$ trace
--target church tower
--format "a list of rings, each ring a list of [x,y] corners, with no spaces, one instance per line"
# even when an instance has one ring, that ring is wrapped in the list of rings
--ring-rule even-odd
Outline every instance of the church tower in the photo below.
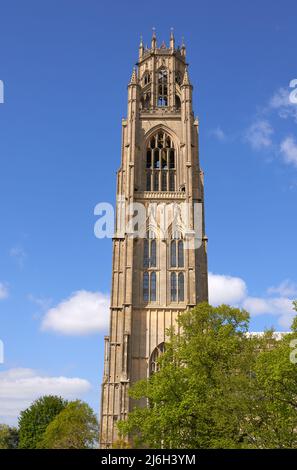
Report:
[[[117,207],[116,228],[113,240],[112,283],[110,314],[110,335],[105,337],[104,374],[102,387],[100,441],[101,448],[110,448],[118,440],[116,421],[125,419],[134,406],[133,401],[128,395],[129,387],[137,381],[150,376],[158,366],[156,360],[164,349],[167,328],[174,325],[180,312],[190,309],[200,302],[208,300],[206,239],[204,225],[204,193],[203,174],[199,165],[199,121],[193,116],[192,101],[192,87],[189,76],[185,45],[176,48],[173,31],[170,35],[169,47],[164,42],[159,46],[154,30],[150,47],[144,47],[142,39],[139,46],[139,58],[128,85],[128,105],[127,118],[122,120],[122,140],[121,165],[117,175]]]

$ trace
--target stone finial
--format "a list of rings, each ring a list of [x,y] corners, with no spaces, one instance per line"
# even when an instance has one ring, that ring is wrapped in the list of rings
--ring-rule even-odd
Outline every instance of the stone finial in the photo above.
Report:
[[[151,47],[152,49],[156,49],[157,44],[156,31],[155,27],[153,27],[152,30],[153,31],[152,36]]]
[[[133,70],[130,81],[130,84],[137,84],[137,76],[136,67],[134,67]]]
[[[144,50],[143,39],[141,34],[140,38],[139,51],[139,58],[140,60],[143,56]]]
[[[184,37],[182,37],[181,51],[181,55],[185,57],[186,55],[186,47],[184,41]]]
[[[190,85],[190,82],[188,73],[188,69],[186,66],[183,78],[182,86],[185,85]]]
[[[173,27],[171,27],[170,32],[170,49],[173,50],[174,50],[175,46],[175,42],[174,33]]]

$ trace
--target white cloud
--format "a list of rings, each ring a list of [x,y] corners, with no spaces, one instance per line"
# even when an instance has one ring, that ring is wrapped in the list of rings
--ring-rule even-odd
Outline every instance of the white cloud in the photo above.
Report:
[[[267,315],[272,315],[276,317],[276,321],[278,325],[284,328],[289,328],[296,313],[293,307],[292,303],[297,293],[297,285],[290,280],[286,280],[276,287],[272,287],[267,290],[267,295],[262,297],[252,297],[248,295],[247,285],[244,280],[238,277],[209,273],[209,301],[211,305],[218,305],[224,303],[246,309],[252,316]]]
[[[0,282],[0,300],[3,299],[7,298],[9,294],[8,289],[6,285]]]
[[[269,102],[269,107],[274,110],[276,110],[281,118],[285,119],[289,117],[293,117],[297,123],[297,107],[296,103],[292,102],[290,99],[290,94],[292,93],[292,89],[288,89],[281,87],[276,91],[272,97]]]
[[[210,132],[210,134],[217,138],[220,141],[224,141],[226,138],[226,136],[224,132],[221,128],[222,127],[218,126]]]
[[[226,275],[221,275],[210,273],[208,277],[209,283],[209,298],[210,304],[214,305],[218,305],[223,303],[228,304],[237,304],[245,298],[246,294],[246,285],[244,281],[240,278]]]
[[[280,145],[280,150],[283,156],[284,161],[288,164],[292,164],[297,167],[297,143],[293,137],[289,136],[282,141]]]
[[[288,298],[282,297],[267,298],[247,297],[243,303],[243,307],[253,316],[268,314],[277,316],[279,325],[286,328],[289,328],[296,313],[293,309],[292,300]]]
[[[275,287],[271,287],[267,289],[268,294],[279,294],[280,296],[287,297],[297,296],[297,284],[292,282],[288,279],[286,279],[277,286]]]
[[[79,378],[70,378],[62,376],[56,377],[45,376],[38,374],[35,370],[24,368],[15,368],[0,373],[0,422],[11,424],[15,423],[16,419],[20,412],[25,409],[36,399],[43,395],[58,395],[68,399],[73,399],[78,398],[92,387],[87,380]]]
[[[15,260],[21,270],[24,266],[24,263],[27,256],[27,254],[24,249],[20,246],[15,246],[10,249],[10,256],[15,259]]]
[[[272,146],[272,141],[271,137],[274,131],[270,123],[266,120],[260,119],[253,123],[247,130],[245,134],[246,139],[253,149],[258,150],[268,148]]]
[[[84,335],[106,330],[109,319],[109,307],[110,297],[105,294],[86,291],[82,290],[73,293],[69,298],[61,302],[55,307],[48,310],[44,316],[42,322],[42,330],[51,330],[55,332],[70,335]]]

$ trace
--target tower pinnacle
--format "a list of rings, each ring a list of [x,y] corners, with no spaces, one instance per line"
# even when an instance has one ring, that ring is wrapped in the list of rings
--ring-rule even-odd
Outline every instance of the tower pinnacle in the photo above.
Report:
[[[171,27],[170,32],[170,47],[171,51],[174,51],[175,45],[175,41],[173,27]]]
[[[156,49],[157,43],[156,34],[156,30],[154,26],[152,29],[153,32],[152,35],[151,47],[154,51]]]

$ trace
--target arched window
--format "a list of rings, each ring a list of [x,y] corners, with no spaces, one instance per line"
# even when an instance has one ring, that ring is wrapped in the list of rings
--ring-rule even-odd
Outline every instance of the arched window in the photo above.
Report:
[[[145,271],[143,275],[143,301],[146,302],[155,302],[157,297],[157,277],[156,272],[149,272]]]
[[[181,101],[178,95],[175,95],[175,104],[177,110],[178,108],[178,111],[181,107]]]
[[[150,266],[152,267],[156,267],[156,240],[151,240],[150,245]]]
[[[173,272],[171,274],[171,301],[175,302],[177,299],[177,283],[176,274],[177,273]]]
[[[143,243],[143,267],[146,268],[152,267],[156,267],[157,263],[157,248],[156,244],[155,235],[151,232],[147,234],[147,238],[144,238]]]
[[[165,349],[165,344],[166,343],[162,342],[154,349],[150,357],[149,364],[149,374],[151,375],[154,373],[159,371],[160,369],[160,365],[159,360],[160,356],[164,353]]]
[[[176,185],[176,167],[175,148],[171,137],[164,132],[158,131],[150,140],[146,152],[146,191],[175,191]]]
[[[150,301],[156,301],[156,273],[154,272],[151,273],[150,286]]]
[[[149,241],[146,239],[144,239],[144,246],[143,263],[143,267],[147,268],[148,266],[149,268]]]
[[[159,70],[158,75],[158,105],[159,107],[163,107],[168,105],[168,74],[166,69],[164,68],[163,68]]]
[[[146,72],[144,76],[143,81],[144,86],[150,83],[151,79],[150,81],[150,73],[148,72]]]
[[[170,266],[172,267],[176,267],[176,240],[172,240],[171,242],[170,249]]]
[[[149,300],[149,273],[147,272],[146,271],[143,275],[143,300],[146,302],[150,301]]]
[[[181,85],[182,81],[182,75],[180,71],[177,71],[175,77],[176,83],[179,85]]]
[[[184,301],[184,273],[180,272],[178,275],[178,300],[180,301]]]
[[[179,240],[178,243],[178,267],[184,267],[184,245],[182,240]]]

